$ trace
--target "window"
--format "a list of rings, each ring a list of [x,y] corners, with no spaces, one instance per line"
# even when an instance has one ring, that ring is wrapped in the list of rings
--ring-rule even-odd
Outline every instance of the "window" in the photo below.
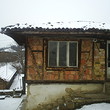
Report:
[[[48,44],[48,66],[51,67],[78,67],[78,42],[76,41],[49,41]]]

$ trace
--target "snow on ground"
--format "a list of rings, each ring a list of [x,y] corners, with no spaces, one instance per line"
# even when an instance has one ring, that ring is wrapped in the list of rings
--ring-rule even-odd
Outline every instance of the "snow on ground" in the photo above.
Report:
[[[75,109],[78,110],[110,110],[110,103],[96,103],[98,104],[85,105],[80,109]]]
[[[22,104],[22,101],[24,97],[23,95],[21,98],[16,98],[8,97],[3,100],[0,100],[0,110],[21,110],[19,109],[21,102]]]

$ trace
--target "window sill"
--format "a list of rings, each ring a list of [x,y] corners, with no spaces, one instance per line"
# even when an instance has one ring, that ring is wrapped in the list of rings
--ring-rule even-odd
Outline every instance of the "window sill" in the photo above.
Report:
[[[47,67],[46,70],[55,71],[79,71],[79,67]]]

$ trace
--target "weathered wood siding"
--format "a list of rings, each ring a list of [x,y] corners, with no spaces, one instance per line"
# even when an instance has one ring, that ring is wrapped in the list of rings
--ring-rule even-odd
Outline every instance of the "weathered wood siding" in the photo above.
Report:
[[[93,39],[77,39],[80,40],[79,55],[79,65],[78,69],[68,70],[63,69],[59,70],[54,70],[50,69],[50,71],[47,67],[47,47],[47,43],[48,39],[39,38],[33,37],[28,37],[27,40],[27,46],[26,59],[27,63],[26,68],[27,74],[26,76],[27,80],[34,81],[44,81],[42,80],[49,81],[81,81],[90,80],[88,81],[94,80],[92,81],[100,80],[104,80],[106,72],[105,73],[106,65],[105,67],[106,62],[105,57],[106,57],[105,44],[101,44],[106,42],[98,40],[97,42],[93,42]]]
[[[0,78],[0,90],[6,89],[6,88],[8,84],[9,83],[5,81]]]

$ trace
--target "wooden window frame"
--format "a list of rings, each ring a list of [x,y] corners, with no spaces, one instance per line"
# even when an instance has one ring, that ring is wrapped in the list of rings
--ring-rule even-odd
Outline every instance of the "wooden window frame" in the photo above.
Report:
[[[81,51],[80,53],[81,49],[81,40],[74,40],[76,39],[72,40],[64,40],[66,39],[57,40],[53,39],[55,40],[47,40],[46,47],[47,47],[46,50],[46,54],[45,52],[46,56],[46,61],[45,59],[46,63],[46,70],[57,71],[79,71],[80,65],[80,60],[81,54],[80,56]],[[75,66],[67,66],[69,67],[66,66],[62,67],[64,66],[60,67],[62,66],[56,67],[49,67],[48,64],[48,58],[49,60],[48,55],[48,42],[50,41],[58,41],[58,42],[62,41],[63,43],[63,41],[68,42],[77,42],[77,65]]]

